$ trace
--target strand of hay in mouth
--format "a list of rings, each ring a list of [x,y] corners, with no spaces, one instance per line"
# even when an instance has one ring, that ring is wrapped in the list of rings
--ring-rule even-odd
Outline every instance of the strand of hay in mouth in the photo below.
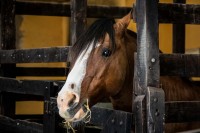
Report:
[[[89,123],[91,119],[91,111],[89,107],[89,103],[87,98],[87,103],[88,104],[84,105],[87,110],[86,114],[86,118],[84,120],[85,123]]]
[[[86,123],[90,122],[91,116],[91,111],[89,107],[89,103],[87,98],[87,100],[86,105],[83,106],[87,109],[86,114],[86,118],[84,118],[84,122]],[[76,131],[72,126],[70,121],[64,121],[66,122],[62,122],[64,123],[66,128],[72,130],[73,133],[76,133]]]
[[[71,129],[73,133],[76,133],[76,130],[72,127],[70,122],[65,122],[65,127],[66,125],[67,129]]]

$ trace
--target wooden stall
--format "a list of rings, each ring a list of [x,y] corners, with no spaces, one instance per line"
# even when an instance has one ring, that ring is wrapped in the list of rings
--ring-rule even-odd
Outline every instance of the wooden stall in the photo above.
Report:
[[[79,33],[85,30],[86,19],[96,17],[96,18],[109,17],[120,18],[132,9],[136,11],[133,15],[137,24],[138,42],[136,62],[134,79],[135,83],[137,96],[133,100],[134,107],[132,113],[95,107],[91,108],[92,114],[92,118],[90,124],[102,127],[101,133],[130,133],[134,125],[136,133],[153,132],[164,132],[163,123],[195,121],[200,121],[200,101],[192,102],[187,101],[181,102],[164,102],[164,92],[159,87],[159,81],[160,75],[166,75],[170,76],[174,75],[186,77],[200,77],[200,55],[185,55],[184,41],[176,34],[184,34],[184,24],[200,24],[200,5],[184,4],[177,1],[173,4],[158,3],[156,0],[137,0],[135,5],[132,8],[128,7],[87,6],[87,0],[77,1],[79,0],[71,0],[71,3],[41,2],[31,2],[11,0],[1,0],[0,13],[1,11],[1,32],[0,40],[1,38],[0,62],[1,66],[0,71],[1,75],[0,82],[0,130],[5,132],[28,133],[46,133],[67,132],[59,124],[63,121],[59,119],[55,98],[57,93],[63,85],[64,81],[46,81],[16,80],[15,76],[66,76],[68,72],[68,68],[26,68],[16,67],[16,63],[70,62],[69,53],[71,47],[56,47],[29,49],[16,49],[15,42],[16,38],[15,15],[30,15],[53,16],[71,16],[71,45],[77,40]],[[15,101],[20,99],[26,100],[33,99],[44,101],[44,115],[40,116],[33,116],[32,119],[39,118],[41,122],[29,121],[24,118],[15,115]],[[173,23],[174,33],[173,52],[177,54],[163,54],[159,53],[158,38],[158,23]],[[85,132],[84,125],[77,129],[77,132]],[[159,115],[154,115],[153,121],[150,116],[159,112]],[[181,112],[181,118],[179,112]]]

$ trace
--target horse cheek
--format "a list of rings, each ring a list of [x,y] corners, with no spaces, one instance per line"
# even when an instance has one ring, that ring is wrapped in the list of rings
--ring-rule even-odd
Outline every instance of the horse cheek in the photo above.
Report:
[[[93,81],[92,81],[88,90],[88,97],[90,97],[90,101],[94,104],[95,104],[104,98],[106,94],[105,93],[104,87],[105,89],[104,82],[102,80],[98,79],[93,79]]]

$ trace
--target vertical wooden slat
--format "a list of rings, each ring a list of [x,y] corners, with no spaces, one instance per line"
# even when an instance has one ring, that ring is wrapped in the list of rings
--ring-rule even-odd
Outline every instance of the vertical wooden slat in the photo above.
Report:
[[[47,83],[45,87],[44,100],[44,108],[43,123],[43,132],[46,133],[56,133],[55,126],[55,112],[50,112],[51,101],[50,97],[54,96],[53,95],[53,84],[54,83],[51,82]]]
[[[6,50],[7,49],[15,49],[15,27],[15,0],[1,0],[1,14],[0,27],[1,25],[0,32],[0,49]],[[14,117],[15,113],[15,101],[14,94],[1,93],[1,110],[3,114],[10,117]],[[9,65],[11,64],[4,64],[6,65],[1,65],[2,72],[3,72],[1,76],[8,77],[15,77],[15,70],[16,66],[15,64]]]
[[[73,45],[77,40],[77,39],[84,30],[85,30],[87,21],[86,19],[87,7],[87,0],[71,0],[71,24],[70,22],[71,29],[70,27],[71,39],[70,37],[71,43],[69,44]]]
[[[13,49],[15,49],[16,48],[15,43],[16,38],[15,35],[16,31],[15,24],[15,0],[1,0],[1,28],[0,32],[1,38],[0,44],[1,42],[0,49],[6,50]],[[1,66],[3,70],[3,75],[1,76],[7,77],[11,77],[15,78],[15,65],[11,64],[13,65],[8,64],[10,65],[3,65]],[[16,57],[11,57],[14,58]],[[10,56],[12,56],[11,54]]]
[[[146,118],[146,113],[144,112],[145,104],[146,103],[145,100],[145,95],[141,95],[137,96],[134,100],[134,104],[133,109],[135,117],[135,133],[145,133],[147,132],[146,125],[145,120],[146,120],[145,116]]]
[[[71,21],[70,26],[71,26],[70,30],[71,35],[70,40],[71,40],[70,44],[73,45],[77,40],[81,33],[85,30],[87,21],[86,21],[87,5],[87,0],[71,0]],[[83,126],[79,126],[76,128],[76,132],[79,133],[84,133],[84,124]]]
[[[137,68],[138,72],[137,75],[139,79],[139,84],[144,91],[145,94],[145,89],[148,85],[149,86],[159,87],[159,58],[158,37],[158,10],[157,6],[158,4],[156,0],[137,0],[136,7],[136,17],[138,34],[137,43]]]
[[[173,53],[185,53],[185,24],[173,24]],[[186,3],[186,0],[174,0],[174,3]]]
[[[1,49],[13,49],[17,48],[15,46],[15,39],[16,41],[15,36],[15,0],[1,0]]]
[[[137,91],[141,93],[137,95],[141,95],[145,94],[145,98],[146,104],[144,117],[146,115],[145,119],[141,118],[142,122],[141,120],[139,124],[136,120],[135,122],[137,126],[135,126],[136,130],[135,131],[140,133],[145,132],[162,132],[163,130],[163,125],[164,119],[163,121],[164,114],[165,113],[160,110],[163,110],[164,106],[164,102],[163,102],[162,98],[156,96],[160,95],[156,93],[162,93],[160,92],[154,93],[149,93],[149,91],[148,87],[159,88],[159,78],[160,74],[159,61],[159,56],[158,35],[158,5],[157,0],[137,0],[136,3],[136,18],[138,35],[137,38],[137,62],[136,66],[138,82],[138,87]],[[159,115],[156,119],[154,119],[155,111],[153,111],[154,106],[151,106],[152,102],[151,102],[153,98],[155,98],[159,101],[159,105],[156,111],[161,111]],[[138,127],[141,127],[145,129],[138,129]],[[151,92],[154,92],[154,90],[151,90]],[[145,122],[145,125],[141,125],[144,124]],[[142,110],[144,109],[139,109]]]

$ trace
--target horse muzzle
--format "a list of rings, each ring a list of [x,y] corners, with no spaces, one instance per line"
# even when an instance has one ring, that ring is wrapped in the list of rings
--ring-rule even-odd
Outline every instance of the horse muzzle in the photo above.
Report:
[[[84,120],[84,119],[88,114],[88,109],[86,103],[82,102],[84,103],[75,103],[69,108],[65,109],[67,108],[63,105],[61,106],[58,105],[59,113],[60,116],[66,120],[66,122],[75,122],[79,121]]]

